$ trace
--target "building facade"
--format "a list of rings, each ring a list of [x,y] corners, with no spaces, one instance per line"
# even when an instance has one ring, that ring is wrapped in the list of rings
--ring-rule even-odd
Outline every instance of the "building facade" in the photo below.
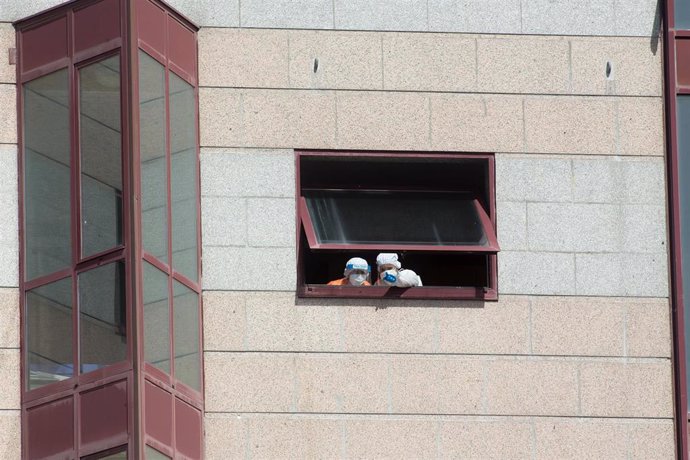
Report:
[[[198,73],[191,80],[198,86],[201,288],[203,319],[203,372],[198,409],[203,415],[202,453],[207,459],[305,457],[674,459],[687,448],[683,337],[683,328],[674,312],[683,308],[673,290],[679,284],[672,221],[676,202],[668,198],[677,146],[666,148],[689,120],[669,116],[665,81],[686,58],[666,59],[662,21],[666,5],[655,0],[375,0],[171,0],[167,3],[197,26]],[[425,281],[425,287],[401,292],[324,290],[323,270],[335,276],[349,256],[362,252],[371,265],[384,243],[319,247],[318,225],[305,190],[333,188],[351,190],[362,184],[403,194],[400,183],[437,191],[455,178],[475,183],[487,218],[482,228],[489,241],[494,231],[498,245],[480,250],[455,247],[451,260],[402,244],[397,250]],[[24,81],[17,81],[17,36],[13,22],[60,4],[54,0],[0,0],[0,260],[0,375],[0,459],[27,456],[25,370],[26,300],[19,260],[26,251],[20,246],[20,171],[23,124],[15,107]],[[469,291],[437,288],[457,263],[466,268]],[[152,439],[134,437],[128,455],[138,459],[145,445],[167,452]],[[169,277],[190,289],[198,284],[169,269]],[[484,162],[470,176],[460,160]],[[127,426],[133,434],[139,422],[134,414]],[[403,217],[395,226],[401,231],[412,224]],[[376,171],[373,178],[358,175],[366,167]]]

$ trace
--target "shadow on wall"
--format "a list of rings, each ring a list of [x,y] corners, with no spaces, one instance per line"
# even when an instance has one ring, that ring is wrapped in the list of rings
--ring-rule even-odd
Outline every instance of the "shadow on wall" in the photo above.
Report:
[[[662,16],[662,0],[658,0],[656,5],[656,9],[652,26],[650,41],[650,48],[653,54],[656,55],[658,49],[660,37],[661,22]]]

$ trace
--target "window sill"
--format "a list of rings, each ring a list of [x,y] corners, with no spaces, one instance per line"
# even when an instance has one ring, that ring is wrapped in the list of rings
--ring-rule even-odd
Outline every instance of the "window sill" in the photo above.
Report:
[[[455,300],[475,300],[498,301],[498,294],[496,289],[468,287],[429,287],[431,286],[405,288],[374,286],[359,287],[345,286],[332,286],[317,284],[307,284],[298,287],[297,293],[298,297],[307,298],[368,298],[372,299],[383,298],[389,299],[396,298],[404,299]]]

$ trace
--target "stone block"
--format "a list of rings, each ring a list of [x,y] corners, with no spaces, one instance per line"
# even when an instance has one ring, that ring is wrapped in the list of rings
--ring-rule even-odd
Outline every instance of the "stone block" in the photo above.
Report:
[[[537,355],[600,356],[625,356],[625,326],[627,301],[608,298],[565,297],[533,297],[531,311],[532,352]]]
[[[18,267],[18,263],[19,257],[17,244],[0,244],[0,258],[3,262],[2,269],[0,269],[0,287],[18,287],[19,278]]]
[[[562,252],[610,252],[623,250],[623,235],[624,229],[620,227],[623,215],[622,209],[619,205],[600,204],[553,203],[527,203],[528,237],[528,246],[530,250]]]
[[[355,413],[389,413],[389,400],[388,359],[374,355],[344,355],[316,354],[312,355],[300,354],[295,357],[297,381],[296,411],[302,412]]]
[[[296,212],[295,198],[249,198],[247,202],[247,237],[249,246],[262,247],[285,247],[294,246],[295,242]]]
[[[651,421],[648,423],[634,423],[629,425],[629,436],[630,442],[629,451],[631,460],[660,460],[674,458],[676,454],[676,449],[674,425],[672,420],[662,420],[655,423]]]
[[[607,154],[617,153],[617,138],[616,107],[617,99],[601,97],[569,96],[527,96],[524,101],[525,151],[537,153]]]
[[[19,294],[17,289],[11,288],[2,288],[0,291],[0,348],[19,348],[20,344],[20,331],[19,316],[20,312],[19,301]]]
[[[527,250],[527,203],[523,202],[505,202],[496,202],[497,228],[497,236],[499,244],[502,250]]]
[[[663,98],[645,98],[629,97],[616,100],[619,126],[619,141],[618,152],[622,155],[651,155],[664,156],[664,142]]]
[[[378,419],[352,420],[347,423],[347,453],[346,458],[367,458],[392,459],[409,458],[420,459],[435,458],[437,443],[437,425],[435,421],[431,420],[403,419]]]
[[[204,280],[204,288],[214,290],[243,290],[294,291],[296,284],[296,261],[294,248],[261,248],[219,247],[212,246],[204,248],[203,266]]]
[[[431,116],[431,145],[434,150],[440,150],[488,152],[523,152],[523,119],[522,100],[519,96],[455,94],[430,94]]]
[[[245,246],[247,243],[247,200],[243,198],[231,197],[204,196],[201,200],[202,222],[202,240],[205,246]]]
[[[335,28],[350,30],[370,30],[427,31],[427,4],[425,0],[379,0],[374,2],[367,0],[334,0],[334,7]]]
[[[328,0],[281,0],[273,2],[267,2],[263,0],[242,0],[240,7],[240,26],[243,27],[287,29],[291,28],[306,29],[334,29],[333,4]]]
[[[429,0],[428,4],[429,24],[429,31],[450,32],[485,33],[516,34],[521,33],[521,0]]]
[[[650,50],[649,38],[575,38],[570,41],[571,51],[572,85],[572,92],[578,94],[586,94],[593,95],[598,94],[644,96],[655,96],[660,97],[662,93],[662,67],[660,50]],[[607,64],[610,64],[610,72],[607,77]]]
[[[243,121],[246,145],[254,147],[293,148],[334,148],[336,140],[336,118],[340,121],[340,113],[336,116],[336,99],[334,93],[329,91],[271,90],[245,90],[243,94]]]
[[[289,75],[290,87],[297,88],[350,89],[383,89],[383,79],[381,39],[380,34],[365,32],[300,31],[292,31],[290,35],[290,52]]]
[[[446,308],[438,308],[438,353],[447,353],[492,355],[497,354],[529,354],[529,301],[526,297],[501,295],[499,302],[468,302],[462,305],[450,305]]]
[[[666,254],[666,207],[662,205],[660,206],[638,205],[622,205],[623,247],[637,252]]]
[[[557,157],[545,157],[541,155],[518,155],[496,154],[496,196],[497,202],[522,202],[526,201],[541,202],[571,202],[573,197],[572,180],[572,163],[569,158]],[[501,217],[497,212],[499,222]]]
[[[295,410],[294,404],[295,360],[291,354],[246,353],[230,353],[206,352],[204,356],[205,378],[205,403],[207,412],[290,412]]]
[[[517,93],[560,94],[568,92],[569,74],[569,46],[567,41],[561,38],[506,36],[496,36],[477,39],[477,79],[479,91],[498,93]]]
[[[669,418],[673,417],[673,381],[670,360],[659,360],[655,362],[594,362],[580,364],[580,383],[581,415],[603,417],[648,417]]]
[[[16,80],[16,65],[9,65],[9,61],[6,55],[8,49],[16,47],[15,31],[11,24],[7,23],[0,23],[0,50],[3,50],[2,60],[0,58],[0,83],[14,83]]]
[[[590,458],[627,460],[629,448],[628,439],[628,424],[612,421],[589,419],[567,419],[550,418],[534,420],[535,430],[536,458],[545,460],[550,459],[573,459]]]
[[[244,142],[244,136],[242,110],[242,94],[240,90],[235,90],[216,88],[199,88],[199,108],[200,142],[201,146],[221,147],[226,146],[235,147],[242,146]]]
[[[246,323],[245,338],[245,349],[252,350],[335,352],[344,351],[341,313],[340,308],[336,306],[313,304],[296,299],[294,293],[267,293],[245,293],[245,318]]]
[[[533,359],[517,358],[515,359],[498,359],[487,363],[487,382],[485,388],[486,407],[485,414],[523,415],[578,415],[578,395],[577,364],[569,360]]]
[[[416,307],[400,305],[392,305],[387,308],[381,308],[362,306],[357,306],[341,308],[344,342],[345,349],[350,352],[416,353],[435,353],[437,328],[437,312],[434,308]]]
[[[659,297],[668,297],[668,289],[667,259],[665,254],[637,254],[620,253],[616,254],[576,254],[577,280],[577,295],[626,296]]]
[[[170,5],[199,26],[206,27],[239,27],[239,0],[167,0]]]
[[[248,430],[246,424],[247,415],[218,413],[210,413],[207,411],[204,418],[204,440],[205,458],[212,460],[225,460],[231,458],[244,458],[246,455],[247,444],[246,443]]]
[[[665,202],[664,164],[662,158],[610,157],[595,157],[591,158],[576,158],[572,160],[573,166],[573,178],[574,200],[579,202],[604,203],[649,204],[663,206]]]
[[[20,370],[20,351],[17,349],[0,349],[0,373],[3,377],[3,384],[0,388],[0,411],[5,410],[12,410],[20,408],[20,397],[21,385],[20,381],[21,377]]]
[[[477,414],[482,412],[482,395],[484,362],[482,360],[462,357],[398,356],[390,362],[391,405],[390,412],[406,414],[410,413],[429,414]]]
[[[0,143],[12,144],[17,142],[17,122],[16,99],[16,86],[13,84],[0,84],[0,106],[4,107],[9,109],[0,111]]]
[[[295,164],[294,153],[290,150],[227,149],[203,149],[201,156],[201,193],[203,197],[271,197],[294,198],[295,194]]]
[[[487,460],[492,459],[532,459],[532,433],[531,424],[527,419],[485,418],[474,417],[471,419],[445,420],[440,423],[440,449],[443,458],[466,458]]]
[[[19,410],[0,410],[0,446],[2,458],[9,460],[21,458],[21,414]]]
[[[627,303],[626,334],[627,352],[628,356],[651,357],[661,357],[670,358],[672,341],[670,326],[670,308],[668,299],[634,299]]]
[[[614,18],[615,20],[614,0],[584,0],[574,3],[567,0],[526,0],[522,2],[522,33],[528,34],[565,35],[615,35]]]
[[[476,40],[465,36],[449,34],[390,34],[383,35],[383,63],[384,87],[389,90],[434,91],[475,91],[477,87],[476,62]]]
[[[61,0],[34,0],[30,2],[26,2],[14,0],[0,0],[0,22],[12,22],[34,14],[57,5],[64,2]]]
[[[213,291],[204,291],[203,295],[204,335],[204,342],[203,347],[205,351],[240,351],[245,349],[246,335],[246,318],[245,314],[246,302],[246,294],[239,292]]]
[[[337,142],[338,148],[347,149],[419,150],[429,149],[430,142],[429,121],[429,100],[426,95],[410,93],[376,92],[343,92],[337,94],[337,115],[338,123]]]
[[[302,417],[294,418],[259,416],[252,416],[245,419],[248,435],[247,444],[250,458],[266,459],[273,458],[338,458],[342,452],[342,433],[346,422],[342,420],[322,418],[310,418]]]
[[[614,2],[615,12],[615,35],[624,36],[637,36],[654,38],[658,37],[661,19],[661,4],[656,0],[628,0],[624,3]]]
[[[288,63],[288,31],[215,28],[204,28],[199,31],[198,40],[200,86],[232,87],[236,88],[252,87],[284,88],[289,86]]]
[[[575,295],[575,255],[566,253],[502,251],[498,257],[499,293],[504,294],[571,295]]]

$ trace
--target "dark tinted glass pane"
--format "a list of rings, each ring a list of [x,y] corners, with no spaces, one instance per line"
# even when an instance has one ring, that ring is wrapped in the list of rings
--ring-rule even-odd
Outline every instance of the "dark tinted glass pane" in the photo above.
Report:
[[[168,279],[167,275],[144,261],[143,273],[144,317],[144,349],[145,361],[170,374],[170,331],[169,322],[170,318],[168,288]]]
[[[126,327],[124,277],[124,262],[116,262],[81,273],[78,277],[80,328],[81,373],[85,373],[126,359],[126,348],[127,344]]]
[[[684,318],[686,357],[686,375],[690,379],[690,356],[690,230],[690,96],[677,96],[677,119],[679,170],[679,194],[682,256],[684,304]],[[690,395],[690,384],[687,389]]]
[[[180,283],[174,280],[174,298],[173,302],[174,318],[175,375],[178,380],[196,390],[200,390],[200,361],[199,338],[199,313],[198,294]]]
[[[345,244],[407,244],[430,245],[473,245],[484,246],[488,243],[473,201],[467,194],[438,192],[428,193],[423,192],[357,191],[305,191],[304,193],[318,242],[324,244],[330,243]]]
[[[120,103],[120,75],[119,56],[114,56],[103,61],[95,63],[83,68],[79,72],[80,96],[81,195],[82,256],[86,256],[112,248],[122,243],[122,177]]]
[[[196,116],[194,88],[171,72],[170,80],[171,159],[172,224],[172,234],[173,264],[174,269],[193,280],[197,281],[197,210],[196,165],[197,161],[196,142]]]
[[[675,0],[675,27],[678,29],[690,29],[690,0]]]
[[[73,334],[72,319],[72,288],[71,277],[26,292],[26,334],[28,374],[28,389],[34,389],[46,384],[66,379],[73,375],[73,364],[72,341]]]
[[[145,53],[140,52],[139,70],[140,74],[139,88],[140,106],[140,136],[142,215],[142,237],[144,250],[165,262],[168,261],[167,208],[166,126],[165,97],[165,68]]]
[[[67,267],[71,264],[70,215],[70,156],[68,90],[68,75],[65,69],[24,84],[24,169],[25,267],[26,279],[32,279]]]

